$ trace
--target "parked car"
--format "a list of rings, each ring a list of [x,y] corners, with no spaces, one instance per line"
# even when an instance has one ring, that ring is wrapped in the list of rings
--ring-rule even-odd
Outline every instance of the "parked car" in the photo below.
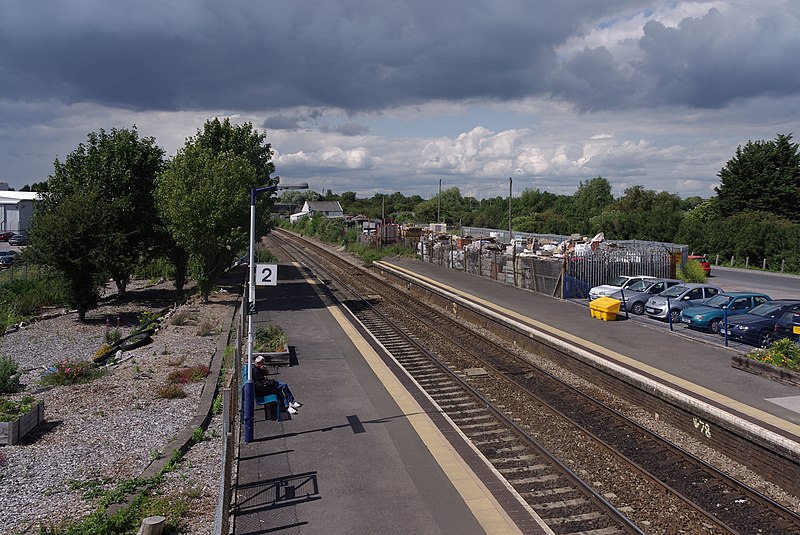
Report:
[[[0,269],[5,269],[9,268],[14,264],[15,260],[15,255],[5,254],[8,252],[4,251],[0,255]]]
[[[4,231],[0,232],[0,241],[8,241],[15,233],[11,231]]]
[[[30,241],[28,237],[25,233],[15,233],[12,237],[10,237],[8,241],[9,245],[16,246],[29,245]]]
[[[720,294],[705,300],[702,304],[685,308],[681,313],[680,317],[682,322],[693,328],[706,330],[713,333],[719,333],[723,326],[726,314],[730,317],[745,313],[759,305],[772,300],[767,294],[743,292],[733,292]]]
[[[694,260],[698,262],[706,273],[706,276],[710,276],[711,272],[711,265],[706,256],[704,255],[690,255],[687,260]]]
[[[794,340],[800,340],[800,334],[794,331],[800,331],[800,312],[794,311],[787,311],[778,319],[773,330],[772,341],[778,340],[784,338],[790,338]]]
[[[800,300],[774,300],[757,306],[744,314],[736,316],[729,320],[727,330],[728,339],[733,341],[740,342],[757,347],[764,348],[768,347],[773,340],[773,333],[778,320],[787,312],[800,313]],[[720,334],[725,335],[724,329]]]
[[[640,275],[632,276],[623,275],[616,277],[611,281],[608,284],[592,287],[589,292],[589,301],[602,297],[607,296],[622,289],[627,288],[634,283],[643,280],[654,280],[656,277]]]
[[[645,306],[645,312],[648,316],[660,319],[668,319],[668,313],[673,323],[678,321],[682,310],[700,303],[705,299],[712,297],[723,292],[720,287],[703,283],[682,283],[682,284],[674,286],[657,295],[650,298]]]
[[[626,288],[617,291],[607,296],[621,301],[621,311],[627,310],[631,313],[638,315],[644,314],[644,309],[647,302],[651,296],[658,294],[671,287],[682,283],[682,281],[675,279],[643,279],[635,282]]]

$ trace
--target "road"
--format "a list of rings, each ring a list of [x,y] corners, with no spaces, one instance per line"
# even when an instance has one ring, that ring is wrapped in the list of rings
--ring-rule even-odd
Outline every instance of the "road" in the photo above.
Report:
[[[726,291],[753,291],[762,292],[775,299],[784,299],[793,298],[800,299],[800,276],[723,267],[719,266],[712,266],[712,275],[709,279],[708,283],[719,285]]]

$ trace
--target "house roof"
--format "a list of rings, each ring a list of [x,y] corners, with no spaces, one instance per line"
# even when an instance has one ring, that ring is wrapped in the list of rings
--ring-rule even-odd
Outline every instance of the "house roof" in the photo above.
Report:
[[[16,204],[21,201],[28,200],[38,200],[40,194],[36,192],[8,191],[0,191],[0,203],[5,204]]]
[[[341,212],[343,211],[339,202],[337,201],[307,201],[308,207],[309,210],[315,212]]]

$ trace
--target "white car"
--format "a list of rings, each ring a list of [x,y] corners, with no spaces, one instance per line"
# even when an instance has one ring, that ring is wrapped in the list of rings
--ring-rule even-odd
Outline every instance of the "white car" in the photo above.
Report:
[[[658,277],[640,275],[632,276],[627,276],[623,275],[614,278],[609,284],[592,287],[589,292],[589,300],[591,301],[600,297],[609,296],[621,290],[629,287],[630,285],[642,280],[656,280]]]

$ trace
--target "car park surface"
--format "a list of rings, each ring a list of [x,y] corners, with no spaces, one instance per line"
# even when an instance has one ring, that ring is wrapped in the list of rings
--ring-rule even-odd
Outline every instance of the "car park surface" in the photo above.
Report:
[[[626,310],[633,314],[640,315],[644,314],[644,309],[647,302],[651,296],[658,294],[671,287],[682,283],[682,281],[675,279],[642,279],[632,284],[625,289],[621,289],[607,296],[622,301],[621,310]]]
[[[800,312],[800,300],[775,300],[764,303],[741,315],[736,316],[728,321],[727,332],[719,333],[727,336],[728,340],[745,343],[752,346],[764,348],[768,347],[774,338],[774,331],[777,323],[781,317],[788,312]]]
[[[624,289],[641,280],[653,280],[657,278],[652,276],[638,275],[633,276],[625,275],[616,277],[607,284],[592,287],[589,292],[589,300],[593,300],[602,297],[607,296],[620,290],[620,289]]]
[[[724,291],[719,286],[700,283],[684,283],[672,287],[657,295],[650,298],[645,306],[645,311],[648,316],[660,319],[670,319],[674,323],[678,321],[681,311],[697,304]]]
[[[733,293],[722,293],[705,300],[702,304],[693,306],[683,309],[680,316],[681,322],[693,328],[707,330],[713,333],[719,333],[727,317],[743,314],[761,304],[771,301],[770,297],[765,294],[757,293],[735,292]]]

